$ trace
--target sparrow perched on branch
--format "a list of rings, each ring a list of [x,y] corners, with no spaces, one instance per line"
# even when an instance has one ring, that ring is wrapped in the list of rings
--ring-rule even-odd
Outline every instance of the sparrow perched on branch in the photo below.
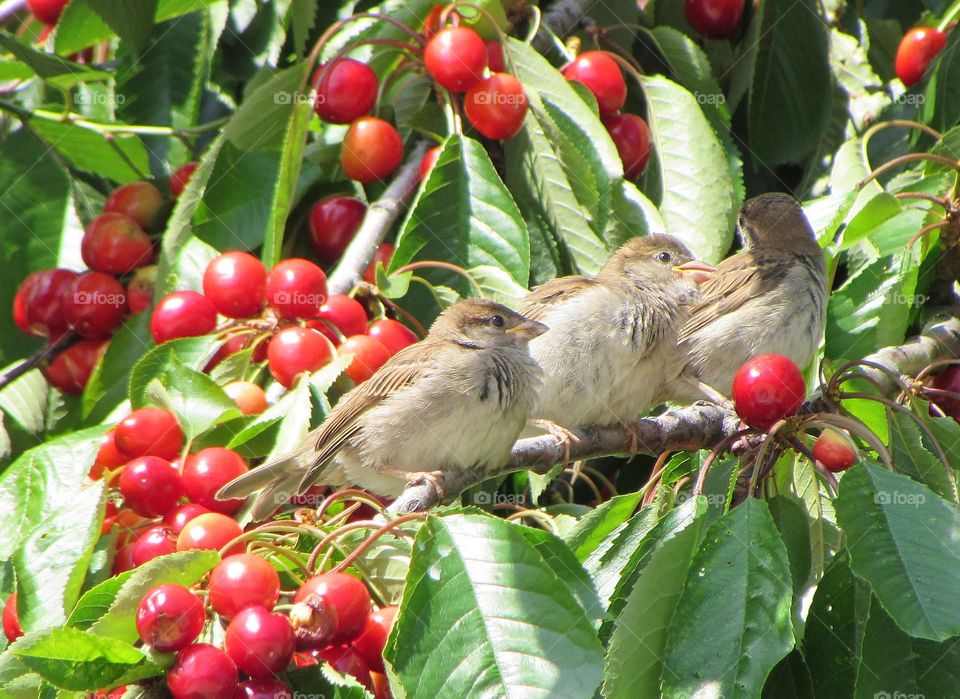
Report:
[[[792,196],[781,193],[759,195],[745,202],[738,216],[738,228],[745,250],[718,264],[716,274],[700,287],[700,299],[680,333],[680,349],[690,357],[684,381],[678,382],[674,400],[687,401],[715,392],[730,396],[734,374],[748,360],[761,354],[783,354],[803,368],[814,358],[824,331],[828,291],[824,257],[815,235],[800,205]]]
[[[631,239],[614,253],[596,277],[568,276],[552,280],[534,289],[521,304],[521,314],[546,324],[550,330],[530,343],[530,352],[544,369],[544,382],[530,418],[548,423],[540,425],[551,431],[549,423],[567,429],[588,425],[607,425],[628,422],[659,403],[667,387],[679,374],[684,365],[676,348],[677,334],[698,296],[697,281],[715,268],[697,260],[681,242],[665,234]]]
[[[244,497],[260,491],[251,512],[255,520],[263,519],[294,495],[303,493],[315,482],[334,486],[357,485],[383,496],[397,496],[408,483],[432,472],[462,469],[492,470],[505,463],[534,403],[542,372],[529,353],[528,342],[546,331],[546,327],[490,300],[475,298],[453,304],[436,319],[425,339],[398,352],[369,379],[345,395],[324,422],[309,434],[299,450],[254,469],[224,486],[216,496],[221,499]]]

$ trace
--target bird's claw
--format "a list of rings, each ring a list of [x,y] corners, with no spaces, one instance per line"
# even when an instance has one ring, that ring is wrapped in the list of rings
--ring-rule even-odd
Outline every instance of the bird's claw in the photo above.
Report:
[[[533,420],[533,424],[538,428],[557,439],[558,445],[563,447],[564,453],[563,465],[565,466],[570,463],[571,449],[571,445],[575,444],[579,445],[581,441],[579,437],[570,430],[552,421],[543,419]]]

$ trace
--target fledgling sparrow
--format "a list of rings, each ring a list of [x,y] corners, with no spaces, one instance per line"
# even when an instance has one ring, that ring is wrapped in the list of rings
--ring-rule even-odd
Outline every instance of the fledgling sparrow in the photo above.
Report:
[[[678,376],[683,366],[676,349],[676,336],[697,296],[697,277],[715,268],[696,260],[682,242],[664,234],[631,239],[614,253],[595,277],[571,276],[554,279],[534,289],[521,303],[521,314],[547,324],[548,331],[530,343],[530,352],[544,370],[544,381],[531,417],[569,430],[578,426],[628,423],[659,403],[667,385]]]
[[[255,520],[263,519],[293,495],[301,494],[316,482],[337,487],[355,485],[384,496],[397,496],[409,482],[426,473],[464,469],[491,470],[505,464],[535,400],[542,372],[529,353],[528,342],[545,331],[546,327],[490,300],[475,298],[458,302],[439,315],[425,339],[398,352],[369,379],[345,395],[323,423],[309,434],[298,450],[259,467],[225,485],[216,496],[222,499],[244,497],[260,490],[251,512]]]
[[[752,198],[743,205],[738,217],[738,228],[745,250],[720,262],[715,275],[700,286],[700,299],[680,333],[680,349],[690,357],[685,376],[725,396],[730,396],[734,374],[748,360],[761,354],[783,354],[803,369],[814,358],[824,331],[828,291],[824,257],[815,235],[799,203],[787,193],[769,193]],[[704,395],[687,381],[676,383],[679,392],[673,398],[685,402]]]

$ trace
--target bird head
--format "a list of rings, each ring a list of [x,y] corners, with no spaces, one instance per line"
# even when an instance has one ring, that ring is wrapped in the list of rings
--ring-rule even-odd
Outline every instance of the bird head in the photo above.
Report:
[[[715,267],[696,259],[685,245],[674,237],[662,233],[648,236],[633,238],[618,249],[608,261],[599,276],[603,277],[628,278],[636,287],[656,282],[671,283],[679,278],[696,282],[715,272]]]
[[[744,203],[738,215],[737,224],[744,247],[749,249],[759,245],[772,246],[785,245],[791,247],[808,243],[816,244],[816,237],[801,207],[794,197],[785,193],[768,193],[751,198]]]
[[[541,323],[531,320],[501,304],[483,298],[471,298],[459,302],[446,309],[436,320],[430,330],[430,336],[459,341],[483,348],[523,344],[544,333],[548,328]]]

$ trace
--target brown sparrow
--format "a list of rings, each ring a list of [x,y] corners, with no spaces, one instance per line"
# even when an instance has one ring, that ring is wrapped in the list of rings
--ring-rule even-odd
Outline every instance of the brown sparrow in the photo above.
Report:
[[[688,401],[711,394],[710,388],[724,396],[730,396],[734,375],[743,363],[758,355],[775,353],[787,356],[803,369],[814,358],[824,331],[828,290],[824,257],[811,226],[797,201],[788,194],[772,193],[758,196],[746,201],[738,215],[738,228],[745,250],[720,262],[715,275],[700,286],[700,299],[680,333],[680,347],[689,357],[685,382],[678,382],[674,400]],[[699,384],[699,392],[691,384]]]
[[[715,268],[696,260],[681,242],[665,234],[633,238],[616,251],[595,277],[571,276],[554,279],[534,289],[521,304],[521,314],[545,323],[550,330],[530,343],[530,352],[544,370],[544,381],[530,418],[570,429],[579,426],[620,424],[634,419],[660,402],[666,386],[678,376],[683,366],[676,348],[676,336],[698,296],[697,277]],[[549,424],[540,424],[550,432]]]
[[[397,496],[409,482],[430,472],[464,469],[492,470],[505,463],[535,401],[541,371],[529,353],[528,342],[545,331],[546,327],[490,300],[472,298],[453,304],[437,318],[425,339],[398,352],[369,379],[345,395],[323,423],[308,435],[300,449],[250,471],[223,487],[216,497],[223,499],[240,498],[261,490],[251,512],[255,520],[263,519],[292,496],[304,493],[314,482],[339,487],[353,484],[384,496]]]

